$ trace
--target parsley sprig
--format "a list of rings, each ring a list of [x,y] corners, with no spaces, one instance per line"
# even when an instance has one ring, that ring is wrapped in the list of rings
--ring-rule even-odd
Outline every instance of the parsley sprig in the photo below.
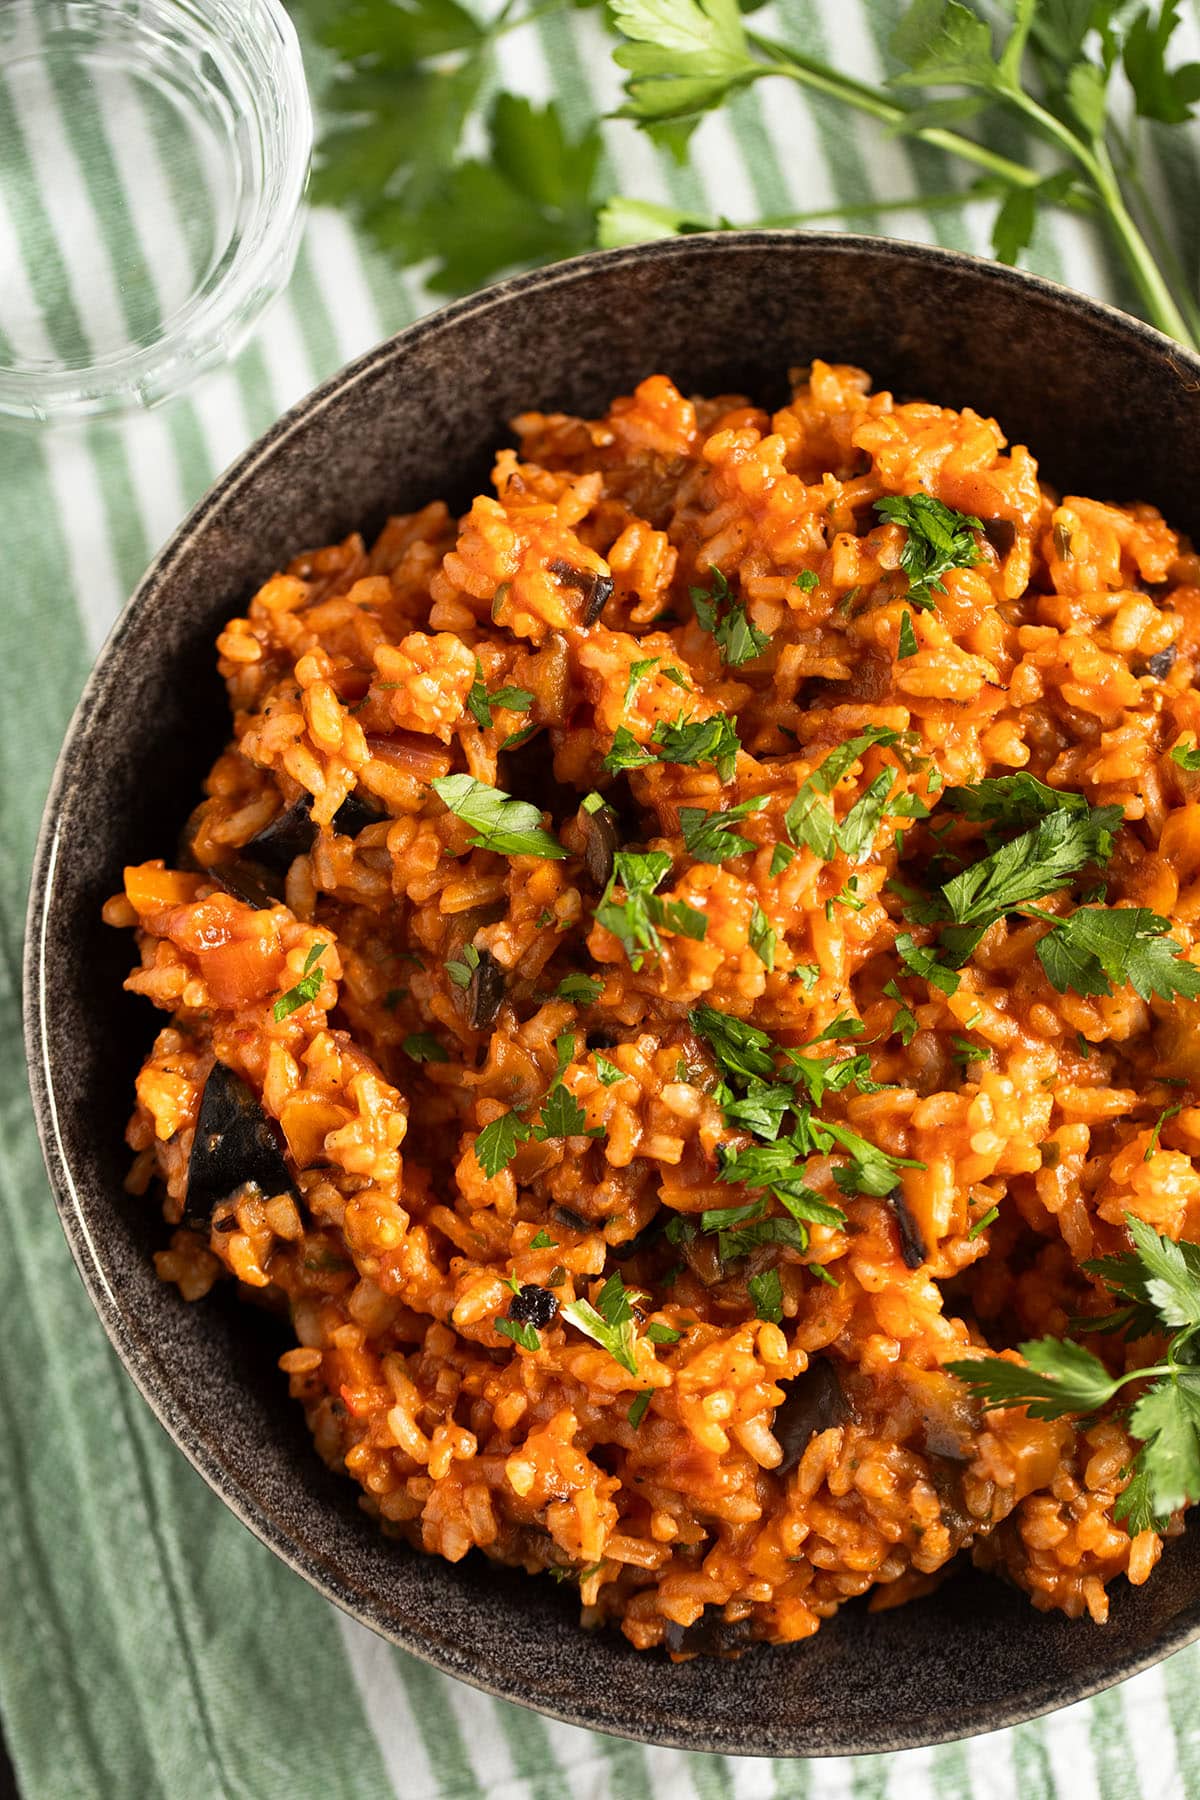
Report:
[[[612,1355],[616,1361],[630,1373],[637,1375],[635,1316],[629,1293],[618,1270],[608,1277],[597,1295],[595,1305],[585,1299],[578,1299],[560,1306],[559,1316]]]
[[[1134,1250],[1085,1264],[1120,1304],[1107,1316],[1077,1322],[1086,1331],[1124,1334],[1132,1340],[1153,1334],[1168,1338],[1163,1360],[1113,1376],[1100,1358],[1073,1340],[1048,1337],[1021,1344],[1022,1365],[987,1356],[955,1361],[945,1365],[991,1407],[1025,1405],[1033,1418],[1095,1415],[1133,1382],[1149,1384],[1128,1410],[1128,1429],[1139,1442],[1129,1481],[1114,1510],[1132,1532],[1162,1527],[1176,1510],[1200,1500],[1200,1245],[1173,1242],[1133,1215],[1125,1215]]]

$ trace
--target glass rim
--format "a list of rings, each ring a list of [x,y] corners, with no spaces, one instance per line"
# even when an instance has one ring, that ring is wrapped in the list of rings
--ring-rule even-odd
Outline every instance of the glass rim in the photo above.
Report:
[[[0,365],[0,424],[27,421],[44,424],[123,411],[147,410],[179,393],[197,377],[233,357],[292,273],[314,140],[313,114],[298,34],[282,0],[237,0],[243,10],[256,10],[265,26],[274,32],[280,54],[279,83],[263,116],[271,128],[272,146],[277,158],[270,195],[258,194],[247,230],[228,270],[207,291],[200,286],[164,321],[161,333],[152,343],[106,351],[74,368],[50,365],[39,368]],[[204,19],[206,9],[192,0],[173,1]]]

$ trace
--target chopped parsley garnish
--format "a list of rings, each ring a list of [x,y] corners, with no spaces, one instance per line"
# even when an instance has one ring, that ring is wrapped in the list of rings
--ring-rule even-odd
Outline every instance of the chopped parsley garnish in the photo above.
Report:
[[[927,921],[948,918],[959,925],[980,927],[974,942],[985,928],[999,918],[1064,886],[1089,863],[1106,861],[1112,852],[1113,834],[1123,819],[1121,807],[1059,809],[1040,819],[1036,825],[969,866],[941,886],[938,895],[909,909],[912,916]]]
[[[947,789],[941,802],[944,806],[970,820],[1008,826],[1027,826],[1058,811],[1085,813],[1090,809],[1085,797],[1075,791],[1054,789],[1026,772],[1021,771],[1008,775],[984,778],[972,784]]]
[[[1182,1110],[1182,1103],[1177,1103],[1162,1110],[1155,1122],[1148,1145],[1144,1155],[1143,1161],[1149,1163],[1160,1147],[1160,1140],[1162,1128],[1168,1121]]]
[[[1115,986],[1131,985],[1142,1000],[1155,995],[1168,1001],[1179,995],[1191,998],[1200,995],[1200,967],[1186,960],[1182,946],[1170,935],[1169,920],[1147,909],[1126,907],[1081,907],[1062,920],[1035,910],[1035,916],[1051,923],[1051,929],[1037,946],[1037,955],[1053,987],[1059,992],[1073,991],[1082,995],[1112,995]]]
[[[433,779],[431,785],[448,809],[474,828],[476,834],[470,841],[472,846],[511,856],[527,855],[551,859],[563,859],[567,852],[542,825],[540,811],[528,802],[518,800],[465,774]]]
[[[558,1247],[556,1241],[551,1238],[546,1230],[542,1227],[530,1242],[529,1248],[534,1249]]]
[[[785,871],[794,859],[796,852],[792,845],[783,843],[776,843],[773,850],[769,871],[770,878],[775,879]]]
[[[973,1241],[999,1217],[999,1205],[993,1205],[971,1225],[967,1234],[968,1240]]]
[[[983,529],[980,519],[951,509],[927,493],[919,492],[908,496],[887,496],[875,502],[875,510],[887,521],[905,528],[906,539],[899,564],[909,578],[907,601],[921,609],[934,608],[933,592],[947,592],[941,577],[951,570],[976,566],[985,559],[975,534]]]
[[[1181,768],[1189,772],[1200,771],[1200,747],[1181,743],[1175,746],[1170,753],[1171,759]]]
[[[492,1121],[479,1132],[474,1147],[477,1161],[485,1176],[490,1179],[506,1168],[516,1154],[517,1148],[530,1137],[530,1127],[515,1108]]]
[[[895,980],[887,982],[882,992],[897,1003],[890,1031],[900,1037],[903,1045],[907,1048],[919,1028],[917,1018],[908,1005]]]
[[[1100,1358],[1072,1340],[1046,1337],[1019,1345],[1023,1365],[986,1355],[944,1364],[976,1393],[987,1407],[1026,1406],[1031,1418],[1052,1419],[1074,1414],[1087,1418],[1108,1404],[1130,1382],[1148,1383],[1127,1414],[1130,1434],[1141,1443],[1132,1463],[1131,1477],[1113,1512],[1133,1534],[1148,1529],[1161,1530],[1174,1512],[1200,1500],[1200,1245],[1163,1238],[1137,1216],[1125,1214],[1134,1250],[1082,1265],[1103,1282],[1119,1305],[1106,1317],[1078,1321],[1085,1332],[1126,1333],[1131,1341],[1153,1333],[1169,1338],[1163,1361],[1112,1376]]]
[[[895,783],[895,774],[890,770],[884,770],[874,778],[862,795],[857,799],[836,831],[837,844],[851,862],[862,862],[869,854],[877,831],[884,815],[888,798]]]
[[[630,1373],[637,1374],[633,1309],[620,1273],[615,1271],[603,1284],[594,1306],[586,1299],[565,1303],[560,1309],[560,1316],[605,1350]]]
[[[448,1053],[434,1036],[426,1033],[414,1033],[405,1037],[401,1046],[404,1053],[416,1062],[447,1062],[449,1058]]]
[[[841,833],[848,830],[851,850],[846,853],[861,856],[873,837],[883,811],[882,802],[895,779],[890,771],[882,773],[854,806],[839,830],[831,808],[823,803],[853,765],[870,746],[893,744],[899,735],[894,731],[873,727],[838,746],[809,775],[785,813],[785,828],[793,844],[806,845],[825,861],[831,859],[839,845]],[[869,798],[865,812],[851,825],[855,813]],[[875,791],[884,780],[888,784],[881,795]]]
[[[819,585],[819,577],[814,570],[804,569],[796,577],[793,585],[805,592],[813,592]]]
[[[756,902],[751,919],[749,931],[749,945],[769,972],[773,971],[778,937],[777,929],[773,926],[761,906]]]
[[[714,565],[709,569],[713,584],[711,592],[701,587],[690,587],[690,592],[697,618],[703,629],[712,635],[727,666],[736,667],[761,655],[770,642],[769,635],[756,628],[749,619],[745,605],[734,596],[723,573]]]
[[[640,745],[628,727],[622,725],[616,729],[610,751],[603,759],[602,767],[609,772],[614,773],[647,765],[655,760],[653,753]]]
[[[702,720],[685,720],[682,715],[674,722],[659,720],[651,734],[663,761],[683,765],[710,763],[715,767],[723,784],[732,778],[741,746],[736,729],[737,719],[721,713]]]
[[[651,1390],[647,1389],[638,1394],[628,1408],[627,1417],[628,1422],[633,1429],[638,1429],[650,1404]]]
[[[732,857],[754,850],[755,844],[730,828],[733,824],[761,810],[767,803],[766,797],[753,797],[724,811],[709,812],[702,808],[679,807],[679,820],[686,847],[697,860],[719,864]]]
[[[604,988],[604,978],[587,976],[582,974],[572,974],[560,981],[555,991],[558,997],[586,1006],[595,1003]]]
[[[559,1080],[551,1089],[545,1100],[538,1120],[532,1127],[532,1136],[540,1142],[585,1135],[594,1137],[603,1135],[603,1127],[587,1128],[586,1113],[569,1089]]]
[[[273,1010],[274,1022],[281,1022],[302,1006],[314,1000],[320,992],[324,979],[324,973],[317,965],[328,946],[323,943],[313,944],[307,955],[300,980],[276,1000]]]
[[[681,1341],[682,1332],[668,1325],[652,1320],[645,1333],[647,1341],[656,1345],[668,1345]]]
[[[915,632],[911,612],[905,611],[901,617],[898,636],[898,660],[907,659],[917,654],[919,647]]]
[[[622,708],[627,711],[632,701],[637,688],[643,678],[659,665],[660,658],[650,658],[636,661],[630,665]]]
[[[953,1048],[953,1059],[965,1069],[973,1063],[990,1061],[991,1051],[986,1047],[974,1045],[968,1040],[958,1035],[954,1035],[951,1040]]]
[[[538,1351],[541,1347],[541,1339],[538,1331],[533,1324],[506,1318],[499,1318],[494,1321],[494,1327],[497,1333],[510,1339],[523,1349],[530,1351]]]
[[[482,667],[477,656],[475,679],[467,697],[467,706],[480,729],[490,729],[493,723],[492,707],[521,713],[529,711],[534,701],[534,694],[517,686],[506,686],[489,695],[484,681]]]
[[[467,944],[463,948],[459,958],[447,960],[444,966],[447,975],[454,985],[464,989],[468,987],[480,961],[479,951],[473,944]]]
[[[756,1317],[777,1325],[781,1323],[783,1315],[781,1278],[777,1269],[772,1268],[748,1278],[747,1287]]]
[[[657,927],[700,941],[706,936],[707,915],[681,900],[664,900],[655,891],[672,868],[672,858],[665,852],[616,851],[613,861],[613,872],[595,912],[595,919],[621,941],[633,970],[640,969],[647,954],[659,955],[662,947]],[[625,899],[616,898],[617,888],[624,888]]]
[[[722,1071],[727,1076],[745,1080],[769,1078],[775,1074],[775,1048],[768,1034],[747,1022],[723,1013],[707,1004],[702,1004],[689,1013],[689,1021],[695,1031],[707,1040]]]
[[[933,951],[916,945],[910,933],[902,933],[896,939],[895,950],[907,967],[930,982],[948,996],[952,996],[960,986],[961,977],[954,971],[939,963]]]
[[[615,1065],[597,1051],[594,1055],[594,1065],[598,1076],[603,1085],[610,1086],[622,1078],[622,1071]]]

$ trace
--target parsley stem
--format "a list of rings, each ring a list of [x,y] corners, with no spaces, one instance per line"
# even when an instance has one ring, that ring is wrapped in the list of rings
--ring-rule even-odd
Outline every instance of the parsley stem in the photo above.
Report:
[[[1127,206],[1108,148],[1102,139],[1089,143],[1022,89],[1016,86],[1004,89],[1008,99],[1042,135],[1068,154],[1090,179],[1105,210],[1110,233],[1144,301],[1151,320],[1160,330],[1193,349],[1200,347],[1183,316],[1162,273]]]
[[[747,32],[747,41],[770,60],[762,73],[783,75],[827,96],[858,108],[890,127],[901,127],[909,115],[909,109],[881,98],[876,89],[840,73],[820,61],[778,44],[756,32]],[[911,133],[912,138],[973,163],[1012,186],[1032,188],[1038,186],[1043,178],[1039,172],[1001,155],[963,135],[943,127],[921,127]]]

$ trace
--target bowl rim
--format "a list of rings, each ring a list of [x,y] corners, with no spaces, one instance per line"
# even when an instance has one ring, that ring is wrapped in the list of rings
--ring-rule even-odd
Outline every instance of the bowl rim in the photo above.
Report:
[[[86,737],[110,665],[119,655],[124,639],[170,577],[174,565],[232,492],[243,488],[282,443],[373,372],[453,322],[483,315],[523,294],[587,280],[594,270],[689,258],[698,248],[718,246],[731,256],[746,248],[809,246],[829,255],[888,257],[944,271],[963,268],[1021,294],[1032,292],[1084,316],[1102,330],[1133,338],[1200,384],[1200,355],[1118,308],[1036,274],[940,246],[861,234],[776,229],[701,233],[586,254],[504,280],[424,316],[349,362],[294,404],[222,472],[157,553],[102,645],[69,721],[48,790],[34,856],[26,917],[23,968],[23,1028],[33,1110],[55,1205],[80,1278],[120,1362],[168,1436],[228,1509],[287,1566],[348,1615],[432,1667],[479,1690],[566,1723],[655,1746],[730,1755],[794,1758],[875,1754],[943,1744],[1028,1722],[1112,1687],[1200,1639],[1200,1602],[1186,1608],[1163,1629],[1151,1650],[1119,1657],[1096,1678],[1045,1685],[1035,1698],[998,1705],[987,1699],[965,1706],[951,1731],[894,1728],[886,1740],[807,1741],[803,1754],[774,1744],[753,1751],[715,1731],[699,1734],[666,1721],[629,1722],[607,1711],[604,1692],[590,1692],[568,1708],[551,1697],[531,1697],[519,1684],[462,1664],[455,1647],[373,1618],[367,1597],[291,1537],[252,1493],[234,1486],[212,1450],[190,1423],[162,1372],[132,1329],[92,1237],[59,1129],[57,1097],[49,1063],[46,935],[59,850],[59,814],[78,744]]]

